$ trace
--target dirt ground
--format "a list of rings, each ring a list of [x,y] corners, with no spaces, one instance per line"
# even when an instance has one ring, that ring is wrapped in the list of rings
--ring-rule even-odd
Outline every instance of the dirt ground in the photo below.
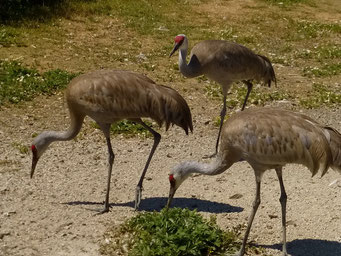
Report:
[[[33,134],[48,130],[65,130],[69,124],[68,113],[62,93],[51,97],[40,96],[33,101],[19,105],[0,108],[0,256],[99,256],[99,244],[104,242],[103,234],[109,226],[120,224],[136,214],[134,207],[135,188],[153,142],[151,138],[128,138],[117,136],[112,138],[115,159],[110,196],[110,213],[95,216],[96,210],[102,208],[106,190],[107,170],[107,148],[103,134],[91,126],[90,119],[87,119],[78,137],[71,141],[53,143],[40,160],[36,169],[34,178],[30,180],[31,154],[23,154],[18,150],[19,145],[31,146]],[[331,170],[322,178],[317,174],[314,178],[304,166],[288,165],[284,171],[284,180],[288,196],[287,213],[287,231],[288,253],[293,256],[341,256],[341,175]],[[194,132],[188,136],[178,127],[171,127],[167,133],[161,128],[162,139],[146,175],[140,211],[160,211],[166,203],[169,189],[168,171],[179,162],[186,160],[208,161],[201,158],[213,152],[218,129],[211,120],[220,114],[221,103],[205,96],[203,88],[195,79],[183,79],[174,83],[176,88],[189,88],[183,94],[192,111]],[[83,39],[74,31],[84,29],[85,24],[77,20],[60,22],[65,30],[64,44],[56,50],[56,45],[48,38],[37,39],[26,47],[0,48],[0,58],[17,59],[27,64],[36,63],[38,69],[45,70],[59,68],[77,72],[103,67],[114,67],[140,71],[135,64],[115,63],[107,56],[116,55],[111,42],[117,40],[114,30],[120,30],[123,26],[114,22],[98,23],[97,37],[88,31]],[[224,229],[241,226],[243,235],[254,196],[255,186],[253,171],[246,163],[238,163],[219,176],[190,177],[178,190],[172,206],[196,209],[205,216],[216,215],[218,224]],[[279,199],[279,185],[274,171],[269,171],[263,176],[262,189],[262,201],[251,230],[249,242],[266,250],[267,255],[281,255],[281,213]],[[341,131],[341,107],[311,110],[299,109],[294,102],[282,101],[272,103],[273,106],[304,112],[318,121]],[[278,77],[278,86],[290,86],[300,91],[305,86],[311,86],[312,82],[298,74],[297,68],[279,65],[274,66]],[[317,19],[337,21],[341,14],[324,3],[322,11],[316,14]],[[71,43],[77,44],[80,49],[90,49],[94,52],[89,58],[87,50],[82,56],[75,57]],[[227,14],[234,16],[241,6],[231,0],[231,6],[225,9]],[[211,6],[212,15],[217,15],[220,1],[214,1],[219,4]],[[158,72],[148,72],[150,77],[158,82]],[[315,12],[308,6],[302,16]],[[121,36],[123,41],[132,35],[126,33]],[[338,76],[330,80],[339,84]],[[105,47],[107,51],[97,55]],[[246,1],[250,6],[255,1]],[[169,59],[165,59],[163,63],[170,63]]]
[[[2,109],[0,119],[1,159],[1,168],[0,193],[1,197],[0,220],[0,255],[27,256],[52,255],[81,255],[94,256],[99,255],[98,251],[99,243],[103,242],[103,232],[111,225],[118,225],[128,218],[136,214],[133,208],[135,186],[152,144],[152,139],[126,138],[118,136],[112,139],[114,150],[116,155],[110,197],[111,212],[101,215],[94,215],[97,209],[101,209],[104,198],[107,175],[107,155],[105,141],[101,132],[90,127],[88,120],[77,140],[54,143],[39,162],[33,179],[29,178],[31,155],[22,155],[13,145],[14,141],[30,145],[32,131],[40,131],[50,127],[57,130],[65,129],[69,122],[61,94],[51,98],[40,97],[31,104],[17,108]],[[333,256],[341,255],[341,199],[341,176],[331,170],[322,178],[316,176],[311,179],[309,170],[301,166],[292,165],[285,168],[284,179],[288,195],[288,231],[287,231],[289,255]],[[226,229],[240,225],[245,226],[251,207],[255,189],[253,172],[247,164],[241,163],[235,165],[223,174],[211,177],[191,178],[184,183],[176,194],[173,206],[195,208],[205,216],[216,214],[219,226]],[[169,190],[168,172],[172,166],[180,161],[192,159],[202,161],[202,156],[213,151],[217,128],[207,121],[211,120],[209,115],[220,110],[208,100],[199,109],[192,106],[198,101],[188,98],[188,102],[192,107],[194,123],[194,133],[187,136],[176,126],[166,132],[161,129],[162,139],[145,179],[141,210],[146,211],[160,210],[165,205]],[[262,202],[251,231],[250,239],[255,245],[263,247],[272,255],[280,255],[281,229],[279,194],[279,186],[274,171],[269,171],[264,175],[262,191]],[[313,111],[303,111],[321,122],[341,130],[341,109],[321,109]],[[282,107],[290,108],[289,103],[276,103]]]

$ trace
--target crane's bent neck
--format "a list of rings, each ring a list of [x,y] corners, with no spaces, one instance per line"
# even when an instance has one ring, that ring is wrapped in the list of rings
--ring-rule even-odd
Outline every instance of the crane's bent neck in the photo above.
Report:
[[[226,163],[226,162],[221,160],[220,158],[216,158],[216,159],[209,163],[202,163],[193,161],[189,161],[181,163],[178,167],[179,171],[180,169],[182,173],[181,175],[184,177],[188,177],[190,174],[195,173],[199,173],[205,175],[217,175],[223,172],[229,167],[231,166]]]
[[[79,132],[82,126],[83,121],[84,119],[84,115],[80,115],[76,116],[74,113],[70,113],[71,117],[71,124],[68,130],[59,132],[60,131],[45,131],[36,137],[33,143],[38,150],[39,154],[39,156],[41,156],[52,142],[57,141],[63,141],[70,140],[76,136]]]
[[[201,69],[201,67],[199,61],[195,55],[192,55],[192,56],[190,61],[188,65],[186,59],[187,55],[188,47],[181,47],[179,51],[179,67],[180,71],[185,77],[192,78],[198,76],[202,74]]]

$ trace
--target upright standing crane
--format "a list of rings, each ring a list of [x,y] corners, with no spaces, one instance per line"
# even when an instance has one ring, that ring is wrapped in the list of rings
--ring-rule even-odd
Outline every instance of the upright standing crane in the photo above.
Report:
[[[189,64],[187,64],[186,58],[188,50],[188,38],[183,34],[179,34],[174,38],[175,43],[174,47],[170,55],[171,56],[179,49],[179,68],[181,73],[186,77],[192,78],[197,76],[204,75],[218,83],[222,86],[223,100],[223,107],[220,114],[221,120],[215,150],[214,156],[217,154],[220,135],[224,119],[226,115],[226,100],[227,94],[233,82],[242,81],[247,87],[247,93],[241,110],[244,110],[250,93],[253,86],[251,80],[262,81],[270,87],[273,80],[276,84],[275,72],[269,59],[264,56],[256,54],[252,51],[244,46],[239,44],[222,40],[205,40],[200,42],[193,47],[191,51]]]
[[[216,175],[222,173],[235,163],[241,161],[246,161],[250,164],[254,171],[256,182],[256,192],[252,210],[248,222],[241,249],[238,255],[241,256],[245,254],[245,247],[254,217],[260,204],[260,189],[262,176],[265,171],[271,169],[275,169],[279,181],[281,194],[280,199],[282,214],[283,256],[287,256],[286,237],[286,206],[287,198],[282,177],[282,168],[288,163],[293,163],[305,165],[311,172],[313,176],[318,172],[321,172],[322,176],[326,173],[329,167],[341,173],[341,134],[332,128],[321,125],[309,117],[302,114],[289,111],[270,108],[252,108],[245,111],[232,115],[224,124],[222,133],[220,149],[217,158],[208,164],[193,162],[183,162],[176,166],[171,172],[169,177],[170,183],[170,189],[167,207],[169,207],[176,191],[184,180],[192,173],[200,173],[206,175]]]
[[[68,86],[66,93],[66,100],[70,114],[71,124],[67,131],[60,132],[52,131],[44,131],[34,139],[31,149],[33,154],[31,174],[32,179],[38,161],[50,144],[55,141],[63,141],[70,140],[78,134],[82,126],[85,115],[96,121],[103,132],[107,142],[109,157],[108,161],[109,163],[106,196],[104,209],[101,213],[109,211],[109,202],[110,182],[113,164],[115,156],[112,149],[110,138],[110,125],[122,119],[127,119],[140,124],[153,134],[154,138],[154,143],[136,188],[135,209],[139,208],[142,190],[142,183],[150,162],[158,144],[161,139],[161,135],[143,122],[141,118],[148,117],[156,121],[160,126],[165,122],[167,131],[171,125],[175,124],[184,129],[187,135],[189,130],[193,130],[191,114],[189,107],[183,97],[172,88],[157,84],[146,76],[132,72],[126,71],[104,70],[98,70],[93,72],[81,75],[73,79]]]

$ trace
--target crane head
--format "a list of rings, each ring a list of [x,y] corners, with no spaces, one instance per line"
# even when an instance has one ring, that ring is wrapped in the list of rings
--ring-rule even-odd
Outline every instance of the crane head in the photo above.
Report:
[[[169,57],[170,57],[182,46],[186,39],[186,36],[182,34],[178,35],[177,35],[174,40],[174,45],[173,49],[170,54]]]
[[[38,161],[43,154],[46,150],[53,140],[53,135],[54,133],[50,131],[46,131],[44,132],[43,132],[35,138],[32,144],[31,149],[33,157],[32,156],[32,160],[31,175],[30,173],[31,178],[32,178]]]
[[[169,175],[170,188],[168,201],[166,207],[168,209],[170,205],[175,193],[180,186],[190,175],[193,171],[192,164],[192,162],[183,162],[178,165],[173,169]]]
[[[170,205],[175,193],[177,188],[176,187],[176,181],[173,174],[170,174],[169,177],[170,187],[169,196],[166,207],[168,209]]]
[[[32,165],[31,169],[30,178],[32,178],[38,161],[39,160],[38,151],[35,145],[33,145],[31,146],[32,156],[33,154],[32,159]]]

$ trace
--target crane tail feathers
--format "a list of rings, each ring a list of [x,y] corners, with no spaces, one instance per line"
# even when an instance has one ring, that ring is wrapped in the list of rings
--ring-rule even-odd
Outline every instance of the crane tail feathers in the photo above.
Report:
[[[168,130],[170,126],[175,124],[180,127],[184,130],[187,135],[189,130],[193,131],[192,118],[190,108],[185,100],[177,91],[172,88],[162,85],[162,99],[160,102],[164,107],[158,108],[163,110],[162,118],[162,122],[165,122],[166,126],[166,130]]]
[[[330,139],[329,144],[332,155],[332,161],[331,168],[337,171],[341,174],[341,134],[336,129],[329,127],[324,127],[325,130],[329,133],[330,137]]]

